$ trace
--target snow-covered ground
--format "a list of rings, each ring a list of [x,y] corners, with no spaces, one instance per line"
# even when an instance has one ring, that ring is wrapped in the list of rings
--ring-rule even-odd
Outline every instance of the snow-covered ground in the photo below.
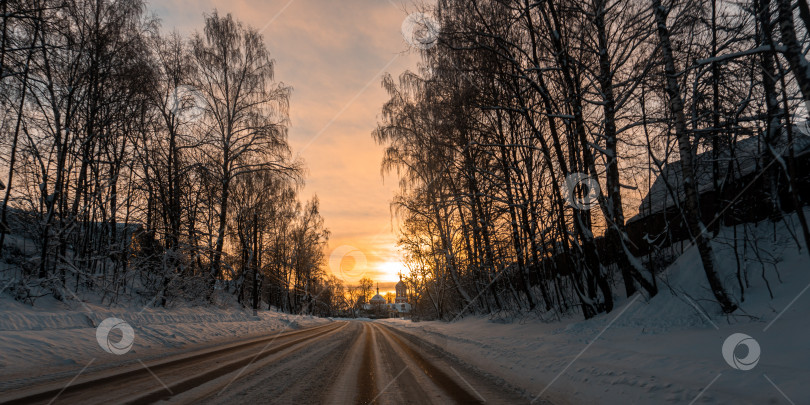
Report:
[[[614,311],[586,321],[574,314],[562,320],[544,320],[534,316],[506,320],[492,317],[465,317],[452,323],[393,320],[379,321],[421,336],[462,360],[525,390],[530,397],[541,395],[557,404],[576,403],[778,403],[810,404],[810,255],[798,250],[792,236],[783,225],[766,222],[750,226],[748,245],[738,239],[739,265],[747,275],[744,301],[736,278],[738,263],[733,252],[733,229],[724,229],[714,243],[723,282],[742,307],[731,316],[722,314],[709,291],[697,251],[692,247],[658,278],[659,294],[650,300],[642,296],[618,298]],[[165,310],[135,306],[112,309],[86,302],[73,302],[72,308],[50,298],[39,299],[33,308],[0,294],[0,391],[46,380],[69,377],[89,364],[88,372],[122,364],[129,364],[248,338],[331,322],[327,320],[262,310],[256,318],[250,312],[233,307],[194,307]],[[123,319],[134,328],[134,345],[125,355],[104,352],[96,339],[97,326],[109,316]],[[757,342],[761,354],[750,370],[734,369],[726,360],[721,349],[729,337],[740,332],[753,338],[740,344],[729,359],[734,365],[734,357],[748,363],[746,344]]]
[[[697,403],[810,404],[810,291],[810,256],[804,251],[799,252],[789,232],[780,224],[775,227],[767,221],[756,226],[749,225],[758,238],[759,251],[743,247],[743,240],[739,240],[740,257],[747,256],[739,265],[747,268],[749,285],[740,309],[729,317],[721,313],[709,290],[696,248],[691,248],[663,273],[658,281],[660,293],[650,301],[640,295],[620,300],[612,312],[587,321],[575,316],[560,322],[527,317],[507,321],[485,317],[467,317],[451,323],[390,320],[383,321],[405,331],[420,334],[461,360],[500,377],[534,397],[540,394],[556,403],[595,403],[618,404]],[[723,281],[738,300],[741,295],[736,277],[737,265],[732,248],[733,229],[724,229],[714,243]],[[737,359],[747,362],[746,343],[758,342],[761,354],[751,370],[735,369],[725,361],[722,350],[725,340],[735,333],[743,333],[753,338],[738,346],[733,353]],[[763,267],[755,259],[758,253],[764,260],[774,262]],[[775,298],[770,298],[763,276],[767,279]]]
[[[113,366],[158,358],[170,352],[174,354],[255,337],[327,323],[328,319],[291,315],[273,311],[261,311],[254,318],[251,311],[232,308],[200,307],[179,308],[170,310],[138,307],[110,309],[88,303],[69,309],[58,301],[42,299],[34,307],[3,297],[0,304],[0,391],[43,379],[47,380],[76,374],[76,370],[90,364],[86,371],[98,370]],[[121,319],[133,327],[134,341],[130,350],[121,355],[104,352],[97,339],[97,326],[110,316]],[[121,332],[113,328],[110,337],[111,342],[121,341]]]

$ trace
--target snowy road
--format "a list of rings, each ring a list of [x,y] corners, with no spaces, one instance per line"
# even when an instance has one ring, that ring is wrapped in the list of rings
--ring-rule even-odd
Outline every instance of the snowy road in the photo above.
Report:
[[[75,379],[3,394],[0,403],[152,403],[156,402],[229,404],[234,403],[328,403],[339,404],[512,403],[529,403],[512,389],[483,376],[417,337],[374,322],[354,321],[338,321],[326,325],[213,348],[95,374],[83,374]]]

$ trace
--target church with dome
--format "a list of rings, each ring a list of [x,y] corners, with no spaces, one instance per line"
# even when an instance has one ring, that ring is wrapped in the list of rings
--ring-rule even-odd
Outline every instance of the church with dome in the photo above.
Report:
[[[396,294],[394,302],[387,302],[386,298],[379,293],[379,286],[377,286],[377,293],[370,299],[369,303],[364,305],[363,309],[377,312],[378,314],[386,312],[388,317],[403,317],[411,312],[411,305],[408,301],[408,292],[407,287],[403,281],[400,273],[400,281],[396,284],[395,289]]]
[[[400,278],[399,282],[396,284],[395,289],[396,293],[395,302],[388,304],[390,310],[398,314],[405,314],[410,313],[411,309],[411,305],[408,301],[408,294],[407,287],[403,281],[402,282],[401,273],[399,277]]]

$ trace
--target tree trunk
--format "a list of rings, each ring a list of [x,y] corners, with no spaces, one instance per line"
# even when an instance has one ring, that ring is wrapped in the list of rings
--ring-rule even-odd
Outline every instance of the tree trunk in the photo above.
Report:
[[[806,111],[810,112],[810,66],[802,51],[802,45],[798,42],[795,29],[793,9],[791,0],[777,0],[779,26],[784,47],[784,53],[805,101]]]
[[[737,305],[731,301],[716,271],[712,247],[700,215],[699,202],[692,158],[692,149],[683,109],[684,105],[681,95],[670,36],[666,23],[668,11],[663,6],[660,0],[651,0],[662,54],[664,60],[666,79],[665,89],[669,99],[669,109],[674,119],[675,131],[680,153],[683,184],[686,196],[686,219],[693,239],[697,245],[706,276],[713,293],[725,313],[731,313],[737,309]]]
[[[765,141],[768,149],[763,158],[763,167],[765,171],[765,181],[769,189],[766,196],[771,221],[777,221],[782,218],[782,210],[779,196],[778,181],[778,167],[771,167],[776,156],[773,156],[782,128],[779,116],[779,105],[775,83],[776,71],[774,65],[775,51],[763,52],[760,56],[760,65],[767,116]],[[757,12],[760,26],[761,37],[759,41],[760,45],[767,45],[774,49],[773,36],[770,14],[770,0],[758,0],[757,4],[758,8]]]
[[[627,238],[621,193],[620,174],[618,164],[616,116],[616,103],[613,86],[613,75],[608,46],[609,42],[605,19],[606,9],[606,0],[596,1],[595,22],[597,32],[600,73],[598,79],[603,100],[604,128],[606,159],[607,216],[610,222],[608,232],[608,244],[616,257],[624,282],[627,297],[632,296],[636,291],[634,280],[638,281],[650,296],[655,296],[657,292],[657,287],[645,279],[640,270],[635,268],[631,262],[628,249],[625,242]]]

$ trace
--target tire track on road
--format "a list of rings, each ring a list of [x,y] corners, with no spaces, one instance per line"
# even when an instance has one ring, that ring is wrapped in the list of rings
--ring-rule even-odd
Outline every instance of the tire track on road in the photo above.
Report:
[[[90,374],[66,387],[64,381],[49,384],[38,387],[3,393],[0,404],[20,404],[47,403],[59,395],[56,402],[83,402],[87,403],[114,402],[134,404],[149,403],[175,395],[245,366],[251,362],[253,358],[261,358],[337,330],[347,324],[343,322],[307,329],[232,345],[191,355],[185,355],[181,358],[155,361],[147,364],[149,370],[141,366],[131,367],[121,372]],[[242,357],[235,361],[227,362],[242,353],[246,355],[253,350],[272,343],[278,343],[263,352]],[[156,380],[152,372],[162,379],[171,390],[171,394]],[[191,377],[183,378],[189,371],[194,373]],[[200,369],[207,370],[200,373]]]
[[[406,358],[404,360],[411,363],[427,377],[434,387],[441,391],[453,401],[457,403],[470,404],[479,404],[484,403],[479,397],[469,392],[451,376],[436,365],[427,360],[423,355],[418,352],[384,327],[377,325],[373,325],[379,332],[395,344],[401,353],[405,354]]]
[[[416,377],[422,374],[415,370],[413,365],[408,362],[397,352],[389,341],[376,327],[372,327],[377,338],[377,348],[381,356],[380,367],[391,371],[386,376],[385,385],[381,391],[380,396],[375,403],[412,404],[423,404],[435,402],[423,387],[426,382],[426,376],[422,375],[420,380]]]
[[[414,353],[417,358],[414,362],[419,362],[418,358],[422,359],[422,366],[427,365],[428,371],[424,373],[427,377],[431,372],[430,367],[444,374],[438,380],[451,379],[455,384],[445,384],[432,378],[430,380],[440,387],[447,387],[454,390],[461,390],[470,395],[475,395],[473,400],[452,397],[447,401],[454,401],[458,403],[496,403],[511,404],[530,403],[532,395],[509,384],[509,382],[461,361],[443,348],[435,345],[420,336],[405,332],[397,328],[386,325],[378,325],[379,328],[398,342],[398,347],[409,356]],[[543,399],[539,403],[550,405],[547,400]]]
[[[350,323],[331,334],[324,335],[257,362],[225,390],[220,389],[230,380],[228,375],[170,399],[168,403],[229,405],[243,403],[248,404],[273,403],[293,404],[302,403],[327,403],[333,385],[343,374],[341,366],[348,357],[353,342],[356,341],[360,325]]]
[[[377,383],[378,379],[377,377],[378,371],[376,366],[375,355],[373,328],[366,324],[363,325],[364,332],[363,333],[365,342],[364,346],[362,363],[358,370],[357,376],[358,390],[358,394],[355,403],[364,405],[371,404],[377,398],[378,394]]]

